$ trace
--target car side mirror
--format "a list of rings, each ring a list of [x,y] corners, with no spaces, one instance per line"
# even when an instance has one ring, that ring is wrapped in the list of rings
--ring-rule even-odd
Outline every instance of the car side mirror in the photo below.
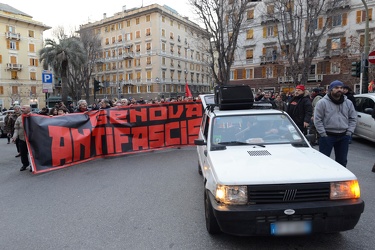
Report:
[[[198,146],[203,146],[208,144],[202,139],[195,139],[194,142],[194,144]]]
[[[364,111],[364,113],[371,115],[373,112],[373,108],[365,108]]]

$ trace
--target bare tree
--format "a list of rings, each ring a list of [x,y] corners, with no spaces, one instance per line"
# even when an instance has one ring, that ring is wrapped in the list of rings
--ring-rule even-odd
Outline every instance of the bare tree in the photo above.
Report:
[[[286,61],[286,76],[291,76],[297,85],[297,78],[301,84],[307,83],[309,71],[313,60],[317,55],[322,38],[328,33],[332,26],[332,20],[337,10],[342,4],[342,0],[313,0],[309,1],[303,0],[277,0],[272,2],[274,10],[270,12],[268,7],[268,12],[265,10],[266,15],[278,25],[278,42],[282,52],[283,56],[282,60]]]
[[[249,2],[248,0],[189,0],[189,2],[193,7],[194,12],[198,17],[199,21],[202,22],[206,30],[210,35],[208,52],[211,58],[211,62],[210,66],[215,80],[218,85],[229,83],[230,77],[230,69],[234,59],[234,53],[237,47],[237,41],[241,26],[247,6]]]
[[[71,81],[77,83],[73,87],[72,91],[74,92],[77,99],[81,99],[81,97],[84,93],[86,100],[89,100],[90,94],[90,81],[98,55],[101,50],[101,40],[99,36],[94,34],[92,30],[80,30],[80,40],[86,53],[85,54],[86,57],[84,65],[83,63],[80,68],[71,68],[69,76],[73,80]]]

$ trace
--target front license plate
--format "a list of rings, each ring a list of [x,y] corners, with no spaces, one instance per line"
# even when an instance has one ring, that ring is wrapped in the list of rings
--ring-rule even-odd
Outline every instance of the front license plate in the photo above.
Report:
[[[286,222],[281,222],[271,223],[271,235],[294,235],[307,234],[311,233],[312,227],[311,221],[284,221]]]

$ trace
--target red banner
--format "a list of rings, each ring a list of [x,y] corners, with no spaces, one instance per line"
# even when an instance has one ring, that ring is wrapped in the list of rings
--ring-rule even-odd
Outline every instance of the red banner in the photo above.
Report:
[[[116,156],[165,148],[188,145],[194,145],[194,140],[198,135],[202,114],[202,106],[200,102],[177,102],[160,105],[139,105],[131,107],[115,108],[56,116],[51,117],[33,114],[24,118],[24,126],[34,173],[41,173],[70,166],[100,157]]]

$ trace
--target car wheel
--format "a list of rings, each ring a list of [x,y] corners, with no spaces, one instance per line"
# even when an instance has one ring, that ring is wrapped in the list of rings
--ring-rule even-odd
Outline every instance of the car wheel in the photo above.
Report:
[[[199,175],[202,175],[202,171],[201,166],[199,162],[199,159],[198,161],[198,171]]]
[[[213,210],[208,194],[208,192],[210,191],[206,190],[204,195],[205,209],[205,216],[206,228],[209,234],[219,234],[221,231],[213,212]]]

